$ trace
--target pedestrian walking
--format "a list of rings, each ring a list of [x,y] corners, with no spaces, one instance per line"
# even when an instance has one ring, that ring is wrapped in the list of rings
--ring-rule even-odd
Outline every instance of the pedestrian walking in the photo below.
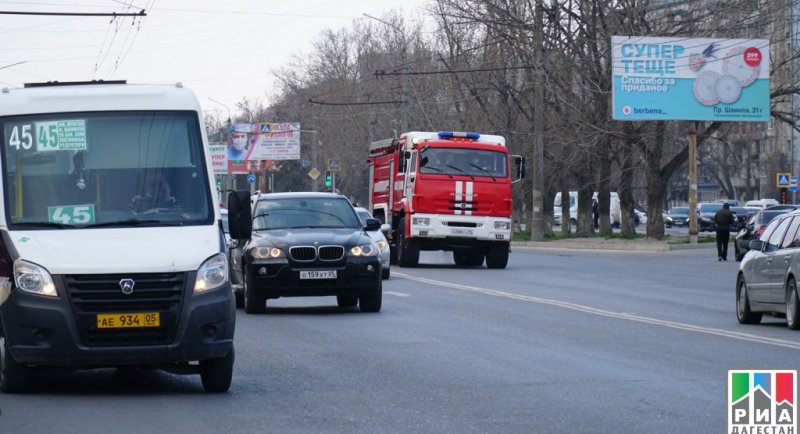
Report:
[[[593,198],[592,209],[593,221],[594,229],[597,230],[599,229],[599,205],[598,200],[597,198]]]
[[[730,210],[730,206],[728,203],[724,203],[722,208],[716,213],[714,218],[716,226],[716,234],[718,257],[718,261],[727,261],[727,255],[731,226],[734,222],[734,215]]]

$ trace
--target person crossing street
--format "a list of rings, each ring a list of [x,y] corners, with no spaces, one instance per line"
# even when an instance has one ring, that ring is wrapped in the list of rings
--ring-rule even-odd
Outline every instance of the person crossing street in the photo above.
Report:
[[[718,261],[727,261],[727,255],[731,226],[734,222],[734,216],[730,209],[730,205],[726,202],[721,209],[716,213],[714,218],[716,226],[716,234],[718,257]]]

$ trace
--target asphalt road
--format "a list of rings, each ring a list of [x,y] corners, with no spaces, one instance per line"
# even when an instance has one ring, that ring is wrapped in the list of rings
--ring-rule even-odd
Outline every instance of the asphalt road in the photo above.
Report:
[[[722,432],[725,426],[727,369],[796,369],[800,342],[800,333],[787,330],[785,320],[766,318],[763,325],[743,326],[736,322],[733,299],[736,262],[717,262],[714,248],[656,253],[601,252],[514,248],[507,270],[456,268],[445,253],[423,253],[422,266],[415,269],[392,268],[393,277],[384,283],[383,312],[374,315],[335,307],[335,298],[301,298],[270,301],[267,314],[252,316],[239,311],[236,336],[237,356],[233,386],[228,394],[206,395],[197,376],[178,376],[155,371],[121,375],[110,369],[36,377],[28,395],[0,395],[0,433],[304,432],[514,432],[647,433]]]

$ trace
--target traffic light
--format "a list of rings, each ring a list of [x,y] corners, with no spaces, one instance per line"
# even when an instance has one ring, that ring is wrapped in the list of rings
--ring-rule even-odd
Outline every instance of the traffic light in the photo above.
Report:
[[[324,182],[325,187],[331,187],[332,185],[332,172],[330,171],[326,171],[325,174],[325,184]]]

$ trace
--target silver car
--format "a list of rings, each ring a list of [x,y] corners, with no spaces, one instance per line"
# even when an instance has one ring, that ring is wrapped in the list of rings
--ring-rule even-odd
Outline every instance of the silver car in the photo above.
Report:
[[[391,230],[391,226],[385,222],[381,227],[381,229],[376,231],[368,231],[367,233],[370,237],[380,249],[380,253],[383,279],[389,279],[390,275],[390,249],[388,241],[385,234]],[[368,218],[373,218],[371,213],[367,209],[360,207],[354,207],[363,224]]]
[[[788,327],[793,330],[800,329],[800,304],[797,291],[797,279],[800,273],[800,211],[794,211],[777,217],[769,223],[758,239],[750,241],[750,250],[744,257],[739,268],[736,287],[736,308],[738,321],[743,324],[756,324],[760,322],[763,313],[786,315]]]

